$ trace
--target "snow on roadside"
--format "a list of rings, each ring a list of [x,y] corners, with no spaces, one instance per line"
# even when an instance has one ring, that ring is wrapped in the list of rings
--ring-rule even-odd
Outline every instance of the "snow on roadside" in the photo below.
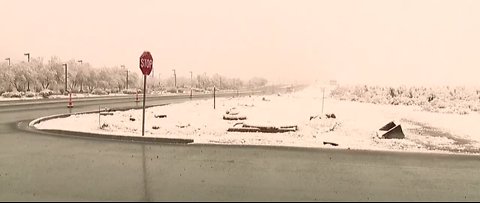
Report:
[[[215,111],[212,99],[192,101],[188,102],[155,107],[146,109],[146,136],[151,137],[180,138],[194,139],[195,143],[231,144],[246,145],[268,145],[306,147],[318,147],[373,150],[384,150],[426,152],[446,152],[479,153],[480,144],[480,125],[473,125],[480,122],[480,114],[460,115],[434,113],[421,111],[419,107],[403,106],[379,105],[336,100],[328,98],[324,99],[324,113],[334,113],[337,119],[326,119],[322,112],[322,86],[312,86],[302,91],[290,94],[278,95],[225,98],[217,98]],[[142,110],[129,110],[114,112],[114,116],[101,116],[100,125],[105,124],[109,127],[100,128],[98,114],[91,114],[75,115],[65,118],[55,119],[39,123],[35,126],[40,129],[54,129],[120,135],[141,136]],[[240,122],[251,125],[262,126],[298,126],[298,131],[282,133],[255,133],[227,132],[227,129]],[[402,140],[394,139],[389,140],[377,138],[376,130],[391,121],[401,125],[407,138]],[[244,121],[229,121],[221,119],[227,111],[237,112],[241,115],[248,118]],[[333,142],[339,146],[325,145],[324,142]],[[167,118],[155,118],[155,115],[167,115]],[[323,119],[309,119],[319,115]],[[325,98],[330,90],[326,87]],[[131,122],[130,117],[136,120]]]
[[[0,97],[0,101],[15,101],[34,100],[41,100],[50,99],[69,98],[69,95],[51,95],[47,98],[44,98],[40,95],[36,95],[32,97],[28,97],[12,98]],[[83,94],[81,94],[83,93],[73,93],[72,96],[72,98],[83,98],[102,97],[122,96],[129,96],[129,94],[117,93],[113,93],[106,95]]]

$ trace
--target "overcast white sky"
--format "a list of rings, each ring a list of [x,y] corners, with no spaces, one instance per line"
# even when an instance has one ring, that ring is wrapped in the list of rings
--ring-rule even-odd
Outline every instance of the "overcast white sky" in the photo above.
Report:
[[[95,66],[113,66],[124,64],[134,71],[138,71],[138,59],[144,50],[150,51],[154,58],[155,73],[165,77],[172,75],[172,68],[176,69],[178,75],[189,76],[189,72],[211,74],[217,72],[225,76],[247,78],[254,76],[263,76],[271,80],[295,81],[335,78],[344,83],[401,84],[477,84],[480,64],[480,1],[442,0],[414,0],[410,1],[388,0],[333,0],[329,1],[313,0],[177,0],[173,1],[149,0],[0,0],[0,58],[11,57],[13,62],[27,59],[22,54],[29,51],[32,57],[42,56],[46,59],[55,54],[63,59],[81,59]]]

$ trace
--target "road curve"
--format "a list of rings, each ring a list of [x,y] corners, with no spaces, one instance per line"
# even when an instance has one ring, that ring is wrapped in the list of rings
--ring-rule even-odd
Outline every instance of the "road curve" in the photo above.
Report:
[[[137,105],[131,98],[127,99],[118,98],[78,101],[74,109],[67,109],[65,103],[32,104],[0,108],[0,201],[153,201],[174,200],[220,201],[378,201],[480,201],[480,156],[407,153],[277,147],[202,145],[180,145],[117,141],[42,134],[21,130],[17,127],[23,122],[28,122],[36,118],[48,115],[95,110],[98,106],[114,108],[133,107]],[[188,101],[188,96],[172,96],[147,100],[147,105],[157,105],[169,103]]]

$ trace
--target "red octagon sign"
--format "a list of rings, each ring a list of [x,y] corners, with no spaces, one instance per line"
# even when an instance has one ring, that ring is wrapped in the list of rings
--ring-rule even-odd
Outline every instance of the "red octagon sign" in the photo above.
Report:
[[[144,51],[142,55],[140,57],[140,68],[144,76],[145,75],[149,75],[151,72],[153,68],[153,60],[152,56],[149,51]]]

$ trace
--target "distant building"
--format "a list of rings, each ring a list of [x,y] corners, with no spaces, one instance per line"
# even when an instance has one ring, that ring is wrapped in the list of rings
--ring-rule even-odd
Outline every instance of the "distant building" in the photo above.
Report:
[[[336,80],[330,80],[329,84],[333,86],[336,86],[338,84]]]

